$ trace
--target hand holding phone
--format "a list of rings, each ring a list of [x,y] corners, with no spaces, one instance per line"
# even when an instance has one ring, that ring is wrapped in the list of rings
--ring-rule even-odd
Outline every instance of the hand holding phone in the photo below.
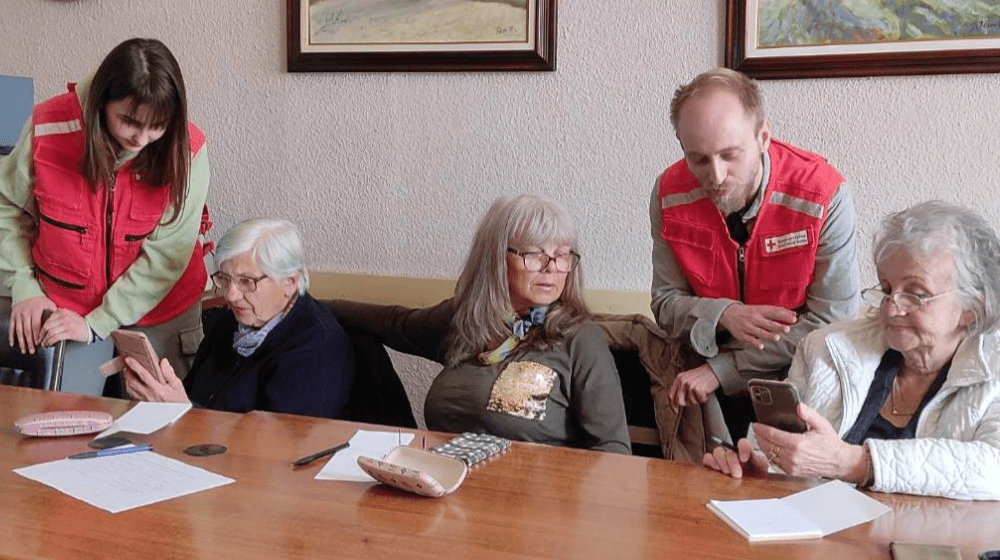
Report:
[[[751,379],[748,384],[752,403],[758,422],[792,433],[802,433],[806,431],[807,427],[806,423],[798,416],[797,409],[800,399],[796,387],[786,382],[761,379]]]
[[[164,378],[159,367],[159,360],[150,342],[144,333],[134,331],[118,329],[111,332],[111,336],[121,357],[132,357],[145,369],[151,373],[160,383],[164,383]]]

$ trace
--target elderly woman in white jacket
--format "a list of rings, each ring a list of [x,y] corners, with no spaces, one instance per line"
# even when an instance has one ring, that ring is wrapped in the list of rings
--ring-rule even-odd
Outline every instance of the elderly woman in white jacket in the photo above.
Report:
[[[873,249],[880,284],[862,292],[863,299],[878,312],[857,321],[830,325],[804,338],[791,366],[788,381],[797,386],[803,401],[797,412],[809,428],[799,435],[757,423],[752,426],[751,440],[739,440],[737,453],[720,447],[705,455],[704,465],[739,478],[746,469],[766,469],[768,463],[791,475],[836,478],[878,491],[978,500],[1000,500],[1000,332],[1000,241],[984,220],[973,212],[940,202],[926,202],[885,218]]]

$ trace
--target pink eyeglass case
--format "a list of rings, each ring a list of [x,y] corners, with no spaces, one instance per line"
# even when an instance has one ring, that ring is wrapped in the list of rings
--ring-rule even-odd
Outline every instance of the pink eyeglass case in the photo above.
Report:
[[[393,448],[382,460],[360,455],[357,461],[360,468],[370,476],[383,483],[405,491],[428,497],[441,497],[456,490],[463,482],[468,472],[468,467],[462,461],[435,453],[404,446]]]
[[[55,411],[24,416],[15,421],[14,426],[17,432],[27,436],[44,437],[66,436],[95,433],[106,429],[112,425],[113,418],[110,414],[98,411]]]

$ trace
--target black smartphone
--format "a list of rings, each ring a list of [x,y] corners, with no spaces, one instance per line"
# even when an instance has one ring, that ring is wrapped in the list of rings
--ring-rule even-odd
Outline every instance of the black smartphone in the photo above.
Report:
[[[805,423],[797,414],[797,406],[800,400],[796,387],[786,382],[761,379],[751,379],[748,384],[753,406],[758,422],[792,433],[802,433],[806,431],[807,427]]]

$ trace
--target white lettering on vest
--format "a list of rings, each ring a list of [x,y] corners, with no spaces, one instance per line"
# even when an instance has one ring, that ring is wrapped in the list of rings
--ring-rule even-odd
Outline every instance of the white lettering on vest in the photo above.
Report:
[[[775,237],[765,238],[764,243],[765,253],[769,254],[789,249],[808,245],[808,237],[806,229]]]

